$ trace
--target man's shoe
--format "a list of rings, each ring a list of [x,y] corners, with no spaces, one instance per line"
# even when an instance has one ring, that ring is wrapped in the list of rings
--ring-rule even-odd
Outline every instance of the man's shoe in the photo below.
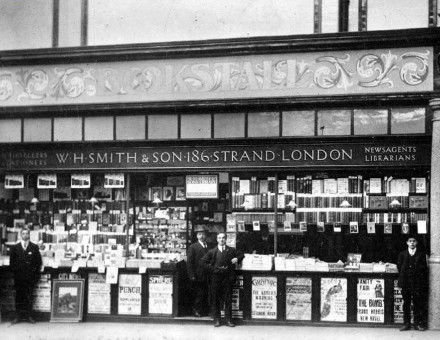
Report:
[[[221,325],[219,320],[215,320],[214,323],[214,327],[220,327]]]
[[[235,327],[235,324],[231,321],[229,321],[225,324],[229,327]]]
[[[11,321],[11,325],[14,325],[19,323],[21,321],[17,318],[15,318]]]
[[[36,322],[36,320],[32,317],[28,317],[28,322],[32,324],[35,324]]]
[[[417,325],[417,330],[421,331],[425,331],[427,329],[423,326],[419,325],[418,327]]]
[[[411,329],[411,326],[409,325],[404,325],[401,329],[400,327],[400,331],[407,331]]]
[[[195,317],[201,317],[202,316],[198,311],[194,311],[193,314]]]

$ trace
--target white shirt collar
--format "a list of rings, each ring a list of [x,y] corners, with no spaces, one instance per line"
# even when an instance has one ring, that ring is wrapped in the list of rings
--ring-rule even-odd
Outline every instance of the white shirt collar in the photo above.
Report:
[[[416,252],[417,248],[412,249],[408,248],[408,251],[411,256],[413,256]]]
[[[25,241],[22,240],[21,243],[23,249],[26,250],[29,245],[30,242],[28,240],[27,245],[27,247]]]
[[[200,245],[204,248],[206,248],[206,243],[199,241],[198,241]]]
[[[220,251],[224,251],[226,249],[225,246],[222,246],[218,245],[218,248]]]

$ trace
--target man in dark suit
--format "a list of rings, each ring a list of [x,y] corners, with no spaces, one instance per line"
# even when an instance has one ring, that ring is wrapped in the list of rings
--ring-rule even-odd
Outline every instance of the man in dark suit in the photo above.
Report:
[[[214,320],[214,326],[219,328],[220,324],[221,308],[224,302],[225,308],[225,315],[227,322],[227,326],[234,327],[235,325],[232,320],[232,291],[235,280],[235,267],[243,259],[244,255],[236,251],[237,250],[226,245],[226,233],[219,233],[217,236],[217,240],[218,246],[208,251],[202,260],[208,269],[211,275],[211,289],[212,309]]]
[[[187,251],[187,269],[188,275],[191,281],[193,292],[193,297],[194,299],[192,308],[193,314],[197,317],[207,314],[207,310],[209,310],[208,297],[208,274],[205,267],[201,261],[202,259],[208,251],[206,240],[206,231],[200,227],[195,229],[197,241],[190,246]]]
[[[411,301],[414,306],[414,328],[423,331],[426,329],[427,321],[427,295],[428,271],[426,258],[426,254],[417,248],[417,240],[412,236],[408,236],[407,241],[408,249],[401,252],[398,256],[398,261],[397,265],[399,273],[398,285],[402,290],[404,321],[404,326],[399,330],[406,331],[411,329]]]
[[[12,324],[16,324],[21,320],[27,320],[31,323],[36,323],[32,316],[32,312],[33,290],[39,278],[42,261],[38,246],[30,242],[30,230],[24,227],[21,233],[22,240],[16,244],[11,248],[10,259],[10,266],[14,274],[14,281],[16,293],[15,303],[16,307],[16,317],[12,322]]]

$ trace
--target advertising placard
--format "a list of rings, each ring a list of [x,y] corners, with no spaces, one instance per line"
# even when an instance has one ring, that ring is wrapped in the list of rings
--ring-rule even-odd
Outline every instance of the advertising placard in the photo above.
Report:
[[[252,279],[252,312],[251,316],[255,319],[277,319],[277,277],[262,277],[254,276]]]
[[[141,315],[141,309],[142,279],[141,281],[142,276],[138,274],[119,274],[118,297],[118,314],[133,315]]]
[[[172,314],[173,304],[173,277],[170,275],[150,275],[149,278],[149,314]]]
[[[384,279],[358,278],[357,289],[357,322],[380,323],[384,323]]]
[[[218,198],[218,175],[186,175],[186,199],[205,199],[214,198],[212,199]]]
[[[286,320],[311,320],[312,291],[312,282],[311,278],[300,278],[286,277]]]
[[[40,189],[55,189],[57,186],[57,175],[55,174],[39,174],[37,178],[37,188]]]
[[[401,289],[398,285],[398,280],[394,280],[394,309],[393,307],[394,313],[394,323],[399,324],[403,324],[403,299]]]
[[[88,307],[87,312],[93,314],[110,314],[111,310],[111,285],[106,283],[106,279],[105,274],[89,273],[88,280]]]
[[[52,300],[51,317],[50,321],[59,322],[77,322],[82,320],[83,313],[84,291],[84,279],[72,280],[62,280],[54,279],[53,283]]]
[[[105,174],[104,177],[104,188],[124,188],[125,186],[125,181],[124,174],[122,173],[115,173],[113,174]]]
[[[41,274],[39,280],[35,286],[33,294],[34,298],[33,305],[33,310],[41,312],[51,312],[51,274]]]
[[[347,322],[347,279],[343,278],[321,278],[321,321],[326,321]]]

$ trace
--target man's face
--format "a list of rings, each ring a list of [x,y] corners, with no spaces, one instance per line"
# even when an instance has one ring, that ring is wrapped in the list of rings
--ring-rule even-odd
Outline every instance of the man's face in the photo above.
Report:
[[[413,238],[409,238],[407,242],[408,247],[411,249],[415,249],[417,245],[417,240]]]
[[[204,232],[197,232],[197,237],[198,241],[203,242],[206,240],[206,233]]]
[[[217,239],[218,245],[223,246],[226,244],[226,235],[223,233],[221,233],[217,235]]]
[[[28,230],[22,230],[21,232],[21,236],[24,241],[28,241],[30,238],[30,234]]]

